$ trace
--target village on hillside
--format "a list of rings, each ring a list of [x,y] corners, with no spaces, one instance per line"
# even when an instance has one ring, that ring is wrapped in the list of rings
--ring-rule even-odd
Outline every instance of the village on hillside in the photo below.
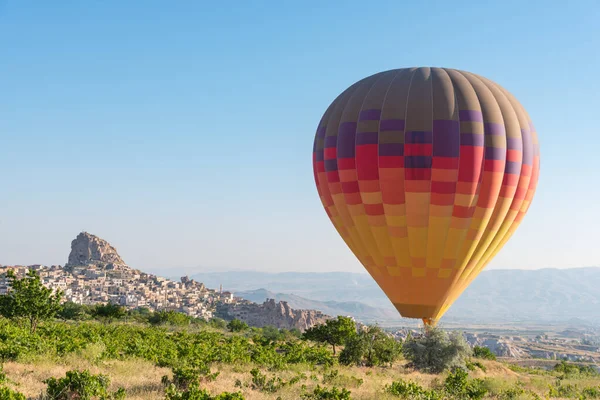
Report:
[[[10,269],[19,277],[24,277],[29,270],[34,270],[41,278],[44,285],[50,289],[63,291],[64,300],[78,304],[92,305],[102,303],[118,304],[128,309],[144,307],[154,311],[177,311],[193,317],[208,320],[216,316],[232,319],[236,318],[255,326],[271,325],[280,328],[296,328],[302,331],[329,318],[320,312],[312,310],[292,310],[286,302],[276,302],[270,298],[263,304],[257,304],[235,296],[232,292],[206,288],[204,284],[186,276],[178,282],[130,268],[121,258],[114,247],[104,240],[83,231],[72,242],[68,263],[63,266],[58,265],[0,266],[0,295],[5,294],[10,290],[6,274]]]

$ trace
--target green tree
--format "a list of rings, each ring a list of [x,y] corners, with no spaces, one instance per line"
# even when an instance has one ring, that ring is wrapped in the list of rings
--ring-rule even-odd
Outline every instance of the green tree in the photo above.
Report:
[[[224,320],[220,318],[216,317],[210,319],[209,324],[212,327],[216,329],[223,330],[227,328],[227,322]]]
[[[349,317],[338,316],[336,319],[330,319],[324,324],[317,325],[308,329],[303,336],[305,339],[323,343],[327,343],[332,346],[334,356],[336,353],[336,346],[344,345],[344,344],[357,335],[355,322]]]
[[[126,314],[124,307],[116,304],[109,303],[105,304],[97,304],[92,310],[92,316],[97,319],[103,320],[107,322],[112,322],[113,320],[117,320],[123,318]]]
[[[378,326],[370,326],[362,330],[357,335],[348,340],[345,347],[340,354],[339,359],[340,363],[347,365],[383,366],[392,364],[400,356],[402,345]]]
[[[57,317],[64,320],[84,320],[89,318],[90,312],[90,307],[85,305],[79,304],[70,301],[66,301],[68,302],[63,303],[60,309],[57,314]]]
[[[35,332],[39,322],[53,318],[60,309],[60,305],[63,294],[61,291],[55,291],[44,286],[39,275],[33,270],[28,271],[25,277],[18,279],[12,270],[8,270],[7,276],[11,289],[6,295],[0,296],[0,315],[12,319],[24,319],[28,321],[31,333]]]
[[[421,336],[407,338],[403,345],[403,352],[405,357],[411,361],[411,365],[415,368],[421,370],[434,373],[439,373],[446,369],[454,367],[463,367],[467,358],[472,354],[472,350],[460,332],[456,332],[448,333],[438,328],[432,327],[427,327]]]
[[[473,351],[473,356],[477,358],[485,359],[490,360],[496,360],[496,356],[495,355],[489,348],[481,346],[474,346]]]
[[[191,321],[190,317],[182,313],[171,310],[166,311],[158,311],[152,314],[148,319],[149,322],[154,325],[168,325],[181,326],[190,325]]]
[[[227,325],[227,329],[231,332],[241,332],[246,330],[249,328],[247,324],[246,323],[242,321],[237,319],[232,319]]]

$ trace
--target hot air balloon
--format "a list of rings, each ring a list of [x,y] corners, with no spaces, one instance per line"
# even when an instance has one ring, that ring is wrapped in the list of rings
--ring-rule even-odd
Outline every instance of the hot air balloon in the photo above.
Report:
[[[539,143],[534,127],[526,111],[513,95],[497,84],[479,75],[454,69],[422,67],[391,70],[375,74],[355,83],[338,96],[324,113],[316,131],[313,152],[313,168],[318,193],[327,214],[340,236],[404,318],[421,318],[426,325],[435,324],[512,236],[531,204],[539,174]]]

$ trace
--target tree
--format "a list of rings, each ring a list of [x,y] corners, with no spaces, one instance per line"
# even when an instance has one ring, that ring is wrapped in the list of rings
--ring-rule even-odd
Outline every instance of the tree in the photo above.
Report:
[[[241,332],[249,328],[247,324],[246,323],[242,321],[237,319],[232,319],[227,325],[228,330],[231,332]]]
[[[92,310],[92,316],[97,319],[101,319],[107,322],[111,322],[116,319],[122,319],[126,314],[124,307],[116,304],[109,303],[107,304],[97,304]]]
[[[212,327],[216,329],[222,330],[226,329],[227,325],[226,321],[222,319],[217,317],[214,317],[210,319],[209,324]]]
[[[401,355],[401,344],[389,335],[378,326],[369,326],[359,332],[359,334],[348,340],[339,357],[340,363],[346,365],[356,364],[354,365],[377,366],[391,365]]]
[[[303,335],[305,339],[330,344],[332,347],[334,356],[336,353],[336,346],[343,345],[357,335],[355,322],[349,317],[338,316],[336,319],[328,319],[325,324],[317,325],[308,329]]]
[[[453,367],[463,367],[466,359],[470,356],[472,352],[470,347],[460,332],[453,332],[449,334],[438,328],[428,326],[420,336],[407,338],[403,345],[403,351],[404,355],[411,363],[414,368],[425,371],[434,373],[438,373]]]
[[[474,346],[473,351],[473,355],[474,357],[484,359],[496,361],[496,357],[495,355],[489,348],[480,346]]]
[[[190,317],[182,313],[171,310],[166,311],[158,311],[152,314],[148,319],[149,323],[153,325],[172,325],[179,326],[190,325],[191,321]]]
[[[60,309],[57,314],[57,317],[66,320],[83,320],[89,317],[90,310],[89,306],[84,305],[75,303],[70,301],[66,301],[68,302],[63,303]]]
[[[24,319],[29,322],[30,332],[34,333],[40,321],[47,320],[53,318],[60,309],[60,305],[63,293],[60,291],[55,291],[44,286],[39,275],[33,270],[28,271],[25,277],[18,279],[12,270],[8,270],[7,275],[11,289],[7,295],[0,296],[0,314],[6,318],[15,319]]]

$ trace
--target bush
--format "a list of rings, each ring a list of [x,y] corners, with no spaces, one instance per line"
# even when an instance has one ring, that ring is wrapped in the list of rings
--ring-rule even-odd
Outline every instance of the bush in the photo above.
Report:
[[[192,367],[188,366],[180,367],[175,367],[172,369],[173,377],[173,381],[169,380],[168,376],[163,376],[162,381],[163,385],[168,386],[173,385],[178,389],[186,390],[194,384],[204,381],[207,382],[214,381],[220,373],[220,372],[211,373],[210,368],[204,364],[200,366]]]
[[[224,392],[215,396],[211,396],[205,389],[200,388],[198,384],[195,383],[187,389],[183,391],[178,390],[174,385],[170,385],[165,392],[165,400],[245,400],[241,392],[236,392],[232,393],[228,392]]]
[[[22,394],[5,387],[0,387],[0,400],[26,400],[26,397]]]
[[[103,375],[92,375],[88,370],[80,371],[72,370],[74,371],[67,371],[65,377],[59,379],[52,377],[44,381],[47,385],[47,396],[54,400],[69,400],[73,399],[86,400],[97,398],[101,400],[124,399],[125,395],[124,389],[120,388],[115,392],[111,393],[107,391],[110,382],[107,376]]]
[[[303,394],[301,399],[312,400],[351,400],[351,392],[343,388],[341,390],[336,387],[330,389],[324,388],[319,385],[312,392]]]
[[[461,367],[465,366],[465,361],[471,354],[471,349],[461,333],[455,332],[448,334],[439,328],[427,327],[423,334],[417,337],[411,337],[407,338],[403,345],[403,352],[405,357],[411,362],[411,366],[419,370],[434,373],[439,373],[447,369],[454,367]]]
[[[385,391],[391,394],[404,399],[419,400],[439,400],[443,399],[443,394],[437,391],[424,389],[423,387],[414,382],[399,380],[400,381],[395,381],[390,385],[386,387]]]
[[[246,323],[242,321],[237,319],[232,319],[227,325],[228,330],[231,332],[241,332],[246,330],[249,328],[247,324]]]
[[[364,382],[362,378],[357,378],[351,375],[346,375],[340,374],[338,370],[332,370],[323,374],[323,378],[322,382],[325,384],[330,384],[347,387],[349,386],[359,388]]]
[[[257,390],[268,393],[274,393],[281,389],[281,388],[285,386],[285,382],[279,377],[273,376],[268,380],[266,375],[256,368],[255,368],[250,371],[252,378],[252,389]]]
[[[581,365],[573,364],[566,362],[564,360],[557,364],[553,367],[553,371],[563,374],[566,377],[586,376],[596,376],[600,375],[596,369],[592,366],[588,365]]]
[[[496,360],[496,356],[489,348],[480,346],[474,346],[473,351],[473,356],[476,358],[491,360],[495,361]]]
[[[488,393],[483,380],[479,379],[468,380],[468,374],[463,368],[455,368],[447,377],[444,383],[444,390],[449,394],[460,399],[481,399]]]

